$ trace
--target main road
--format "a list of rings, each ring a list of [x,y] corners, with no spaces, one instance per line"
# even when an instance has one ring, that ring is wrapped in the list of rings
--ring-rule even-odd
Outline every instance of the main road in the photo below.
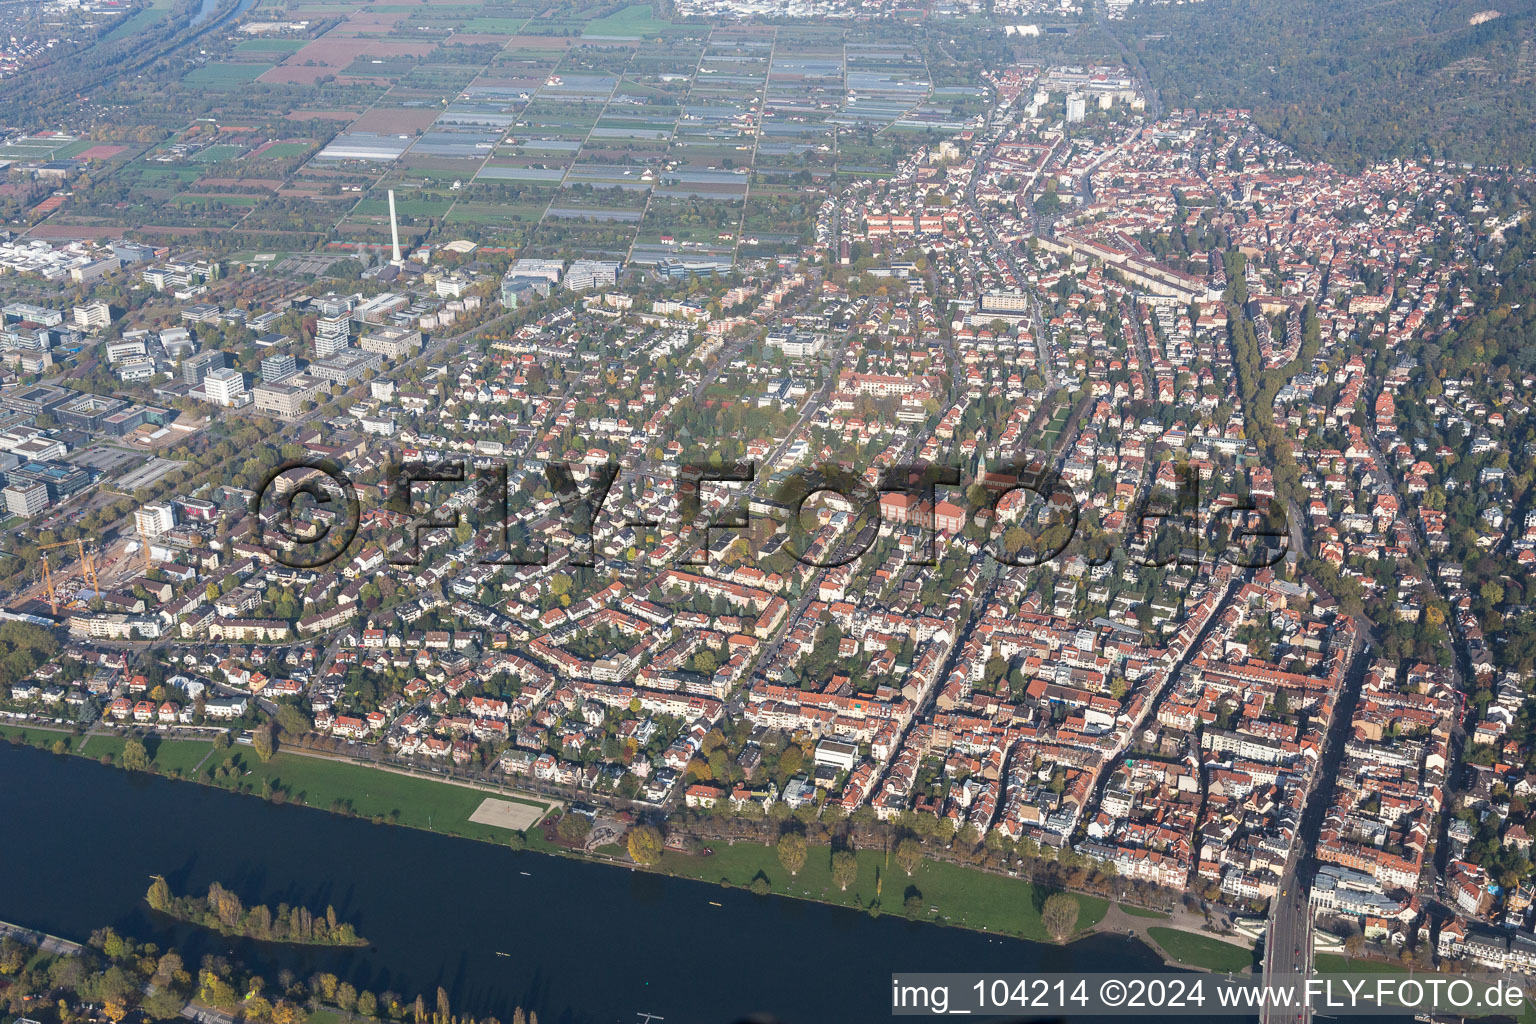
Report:
[[[1351,659],[1330,724],[1319,763],[1311,775],[1290,857],[1282,875],[1280,893],[1271,902],[1271,916],[1265,940],[1263,979],[1265,985],[1283,984],[1293,980],[1301,987],[1312,972],[1313,917],[1308,896],[1316,865],[1312,856],[1329,804],[1329,796],[1340,762],[1368,661],[1370,646],[1362,629],[1358,631],[1350,653]],[[1261,1024],[1308,1024],[1312,1013],[1305,1007],[1266,1008],[1261,1011]]]

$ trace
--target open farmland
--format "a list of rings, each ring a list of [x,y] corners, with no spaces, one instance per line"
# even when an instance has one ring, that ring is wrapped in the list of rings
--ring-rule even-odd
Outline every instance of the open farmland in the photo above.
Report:
[[[412,243],[460,237],[555,255],[618,257],[645,266],[676,255],[728,267],[744,248],[758,254],[806,242],[819,197],[843,176],[880,176],[893,169],[933,93],[923,39],[911,30],[893,29],[880,42],[840,28],[673,24],[645,4],[607,3],[558,11],[515,3],[427,5],[417,9],[351,0],[295,0],[265,8],[253,34],[232,25],[215,34],[169,87],[207,110],[183,123],[163,123],[149,148],[89,151],[112,169],[42,218],[51,238],[118,227],[154,238],[180,238],[193,228],[233,232],[251,247],[304,251],[324,242],[380,244],[387,233],[386,191],[395,190],[402,235]],[[37,156],[72,155],[52,137],[34,144]]]

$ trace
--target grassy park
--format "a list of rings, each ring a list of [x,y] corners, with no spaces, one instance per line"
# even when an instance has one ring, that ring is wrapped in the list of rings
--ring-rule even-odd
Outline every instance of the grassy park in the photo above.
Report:
[[[830,849],[812,846],[801,871],[793,876],[780,864],[775,848],[739,842],[731,846],[716,846],[713,855],[697,856],[667,853],[660,869],[678,876],[747,887],[761,874],[773,893],[862,909],[878,899],[883,913],[901,914],[909,886],[920,892],[923,919],[1037,941],[1050,941],[1039,911],[1050,891],[1024,881],[943,862],[925,860],[909,878],[892,857],[888,859],[883,851],[868,850],[858,852],[858,876],[845,892],[832,881]],[[1108,905],[1103,899],[1079,895],[1078,931],[1088,930],[1102,920]]]
[[[1315,969],[1320,973],[1387,974],[1408,974],[1408,968],[1402,964],[1375,959],[1353,958],[1338,953],[1317,953],[1314,958]]]
[[[775,848],[745,842],[717,847],[711,855],[666,854],[658,870],[681,877],[747,888],[761,877],[772,893],[880,913],[905,914],[907,898],[914,895],[915,918],[1036,941],[1050,941],[1040,910],[1052,890],[1022,880],[925,858],[909,878],[893,857],[878,849],[857,852],[858,872],[845,891],[833,881],[830,848],[812,847],[800,872],[793,876],[781,865]],[[279,792],[281,800],[497,844],[509,841],[509,829],[469,820],[487,796],[542,808],[541,802],[348,762],[280,750],[267,763],[259,760],[251,748],[240,744],[218,752],[208,740],[166,739],[153,735],[139,737],[158,772],[202,779],[209,770],[221,770],[212,784],[249,793]],[[67,739],[70,751],[95,760],[107,755],[119,763],[128,735],[99,733],[82,740],[64,731],[0,725],[0,737],[49,750],[58,739]],[[1078,894],[1077,933],[1089,931],[1104,918],[1108,901]],[[546,842],[539,828],[529,828],[526,842],[530,849],[569,855],[569,851]],[[616,844],[606,853],[622,856],[622,845]],[[1211,942],[1212,946],[1243,952],[1226,944]]]
[[[1171,916],[1166,913],[1129,904],[1121,903],[1118,907],[1129,916],[1147,919],[1166,920]]]
[[[468,838],[505,843],[509,830],[468,820],[487,796],[540,808],[548,806],[542,802],[345,762],[280,751],[268,762],[262,763],[249,747],[237,746],[218,753],[209,739],[168,739],[153,733],[138,737],[157,773],[192,778],[200,765],[205,771],[233,760],[239,773],[215,784],[260,793],[265,781],[284,792],[284,798],[322,809],[331,809]],[[96,761],[105,756],[118,765],[130,736],[119,733],[99,733],[82,738],[65,731],[30,726],[0,725],[0,738],[50,751],[58,740],[65,740],[67,751]]]
[[[0,726],[0,739],[43,749],[50,749],[55,742],[61,738],[69,741],[68,748],[74,750],[80,741],[62,726],[57,729],[47,729],[34,725],[23,725],[5,724]]]
[[[538,801],[520,800],[509,795],[377,769],[373,767],[279,751],[270,762],[261,763],[248,749],[237,749],[245,773],[239,777],[239,786],[260,789],[264,780],[287,792],[287,799],[323,809],[343,809],[362,817],[381,818],[404,825],[493,842],[506,842],[508,830],[470,821],[470,816],[489,794],[505,800],[539,806]]]
[[[1148,934],[1166,954],[1181,963],[1223,973],[1239,972],[1253,964],[1254,950],[1211,937],[1170,928],[1149,927]]]
[[[213,749],[212,741],[207,739],[173,739],[151,734],[139,738],[152,765],[162,774],[190,775]],[[97,734],[83,738],[71,748],[74,752],[95,759],[110,755],[114,763],[119,763],[129,737],[119,734]]]

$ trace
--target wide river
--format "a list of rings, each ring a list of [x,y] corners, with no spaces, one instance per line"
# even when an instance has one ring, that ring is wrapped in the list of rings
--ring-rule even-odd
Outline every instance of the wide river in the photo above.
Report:
[[[455,1012],[510,1019],[514,1005],[536,1010],[544,1024],[635,1024],[642,1012],[665,1018],[667,1024],[718,1024],[746,1020],[825,1024],[890,1020],[890,975],[903,971],[1116,971],[1157,969],[1160,963],[1143,945],[1121,936],[1097,935],[1063,948],[862,913],[507,848],[266,802],[199,785],[143,775],[0,743],[0,918],[80,941],[105,924],[131,936],[198,952],[230,949],[271,977],[279,969],[331,971],[360,988],[429,996],[441,985],[452,995]],[[373,944],[368,949],[342,950],[236,942],[173,924],[149,913],[142,898],[154,873],[165,874],[177,893],[200,892],[217,879],[249,904],[286,902],[321,910],[330,903]]]

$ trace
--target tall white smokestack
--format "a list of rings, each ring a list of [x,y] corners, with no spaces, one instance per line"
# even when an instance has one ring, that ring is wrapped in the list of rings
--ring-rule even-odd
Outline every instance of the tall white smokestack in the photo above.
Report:
[[[392,261],[396,266],[403,263],[399,238],[395,204],[395,195],[393,190],[388,190],[388,196],[392,243]]]

